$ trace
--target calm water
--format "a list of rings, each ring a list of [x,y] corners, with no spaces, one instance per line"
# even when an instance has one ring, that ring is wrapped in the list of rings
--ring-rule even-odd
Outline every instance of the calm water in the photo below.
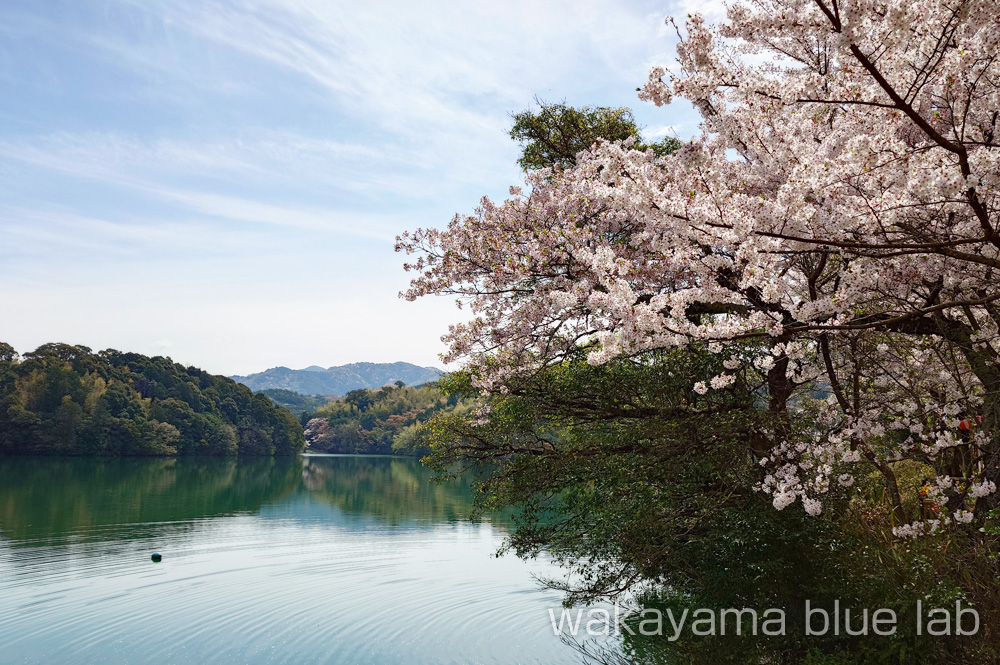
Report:
[[[0,664],[55,664],[92,663],[162,665],[316,663],[370,664],[577,663],[580,658],[553,636],[547,609],[559,607],[560,595],[540,590],[531,574],[553,574],[546,564],[492,556],[505,535],[501,525],[467,520],[472,494],[468,481],[436,486],[428,482],[431,474],[414,460],[370,457],[307,457],[290,460],[115,460],[0,458]],[[149,559],[154,550],[164,554],[159,565]]]

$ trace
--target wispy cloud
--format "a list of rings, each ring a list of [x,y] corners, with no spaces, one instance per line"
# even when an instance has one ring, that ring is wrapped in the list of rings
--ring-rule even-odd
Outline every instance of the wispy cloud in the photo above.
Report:
[[[558,97],[605,88],[608,75],[619,77],[620,93],[629,98],[649,64],[668,52],[660,13],[654,7],[625,2],[564,1],[540,3],[528,0],[497,3],[412,2],[403,0],[367,4],[321,0],[213,0],[194,2],[145,3],[141,6],[172,33],[180,31],[308,78],[324,89],[336,107],[376,123],[381,129],[420,144],[471,145],[478,141],[493,140],[508,124],[507,112],[525,107],[535,94],[553,94]],[[584,73],[603,77],[598,85]]]
[[[470,212],[482,194],[502,196],[521,176],[515,162],[517,148],[508,140],[509,113],[529,107],[535,96],[574,104],[633,105],[652,139],[695,126],[684,106],[663,110],[639,106],[634,94],[649,66],[670,61],[673,37],[661,19],[673,9],[652,0],[512,0],[506,3],[387,0],[367,4],[349,0],[105,0],[100,3],[0,5],[0,74],[8,89],[0,132],[0,266],[0,304],[8,313],[9,339],[20,346],[56,339],[158,352],[166,339],[179,359],[234,373],[253,367],[404,358],[425,364],[435,362],[439,335],[458,314],[446,303],[400,303],[395,296],[406,280],[390,240],[407,228],[445,225],[454,212]]]
[[[266,182],[272,192],[281,181],[313,177],[316,163],[331,160],[353,160],[368,161],[381,158],[374,148],[292,137],[280,142],[274,138],[248,145],[195,144],[165,141],[146,144],[105,134],[82,136],[57,135],[32,143],[0,142],[0,157],[63,173],[73,177],[125,188],[182,206],[187,211],[220,219],[295,228],[391,241],[405,222],[405,215],[382,212],[369,212],[289,203],[277,204],[258,197],[220,193],[173,185],[170,181],[203,182],[207,177],[245,185],[248,178]],[[348,187],[381,192],[392,191],[391,183],[367,183],[352,180],[345,183]],[[177,240],[189,238],[189,234],[181,234]]]

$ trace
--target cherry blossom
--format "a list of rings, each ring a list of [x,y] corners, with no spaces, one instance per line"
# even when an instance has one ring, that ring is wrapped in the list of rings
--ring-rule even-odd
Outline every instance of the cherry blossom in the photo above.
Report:
[[[725,21],[714,27],[695,14],[680,31],[677,66],[653,68],[639,96],[661,106],[685,98],[702,114],[702,132],[671,156],[661,157],[618,143],[599,143],[579,155],[575,168],[537,171],[503,203],[484,199],[475,214],[456,216],[445,229],[421,229],[398,238],[397,249],[417,256],[406,268],[416,273],[405,298],[450,293],[471,309],[472,318],[449,329],[447,361],[463,361],[483,391],[503,391],[522,375],[587,348],[591,364],[659,349],[698,345],[725,356],[726,373],[696,383],[695,392],[726,389],[738,372],[758,372],[767,386],[770,448],[761,461],[765,477],[758,485],[780,510],[800,498],[807,513],[820,514],[826,495],[858,491],[854,479],[873,470],[881,476],[900,537],[923,535],[968,522],[995,503],[1000,478],[1000,147],[996,133],[1000,112],[1000,0],[891,1],[759,0],[731,5]],[[916,460],[936,470],[933,500],[950,507],[953,520],[912,521],[904,500],[916,488],[900,488],[893,466],[902,459]]]

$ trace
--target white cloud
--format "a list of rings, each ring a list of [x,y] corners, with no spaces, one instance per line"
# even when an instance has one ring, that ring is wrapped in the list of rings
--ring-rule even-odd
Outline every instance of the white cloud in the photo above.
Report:
[[[0,308],[9,314],[8,339],[21,349],[54,339],[161,354],[169,341],[171,355],[214,371],[241,373],[275,364],[294,366],[396,358],[432,364],[447,324],[461,317],[448,300],[401,303],[395,293],[407,283],[390,240],[406,228],[446,225],[453,212],[471,212],[482,194],[500,195],[520,179],[507,113],[527,108],[535,96],[577,104],[632,105],[651,139],[693,125],[684,107],[649,109],[634,97],[650,65],[671,61],[671,36],[657,2],[578,0],[489,2],[310,0],[109,0],[75,5],[72,22],[36,3],[15,21],[0,7],[0,29],[13,40],[3,77],[22,87],[16,119],[0,129],[0,230],[8,241],[0,250]]]
[[[673,136],[677,134],[677,125],[656,125],[658,126],[648,127],[643,129],[643,136],[648,139],[657,139],[669,136]]]
[[[726,0],[672,0],[668,5],[668,14],[674,17],[677,23],[681,26],[688,15],[699,14],[703,16],[707,22],[711,24],[721,22],[726,16]]]
[[[536,93],[553,90],[559,95],[587,86],[580,73],[596,66],[621,77],[620,84],[628,91],[640,83],[650,53],[667,52],[668,46],[662,42],[662,16],[634,3],[514,1],[505,3],[414,2],[407,0],[366,4],[323,0],[219,0],[139,5],[162,20],[168,30],[180,30],[308,77],[328,91],[338,104],[354,112],[374,117],[387,129],[433,140],[446,136],[450,144],[456,135],[491,135],[506,124],[506,113],[524,105]]]

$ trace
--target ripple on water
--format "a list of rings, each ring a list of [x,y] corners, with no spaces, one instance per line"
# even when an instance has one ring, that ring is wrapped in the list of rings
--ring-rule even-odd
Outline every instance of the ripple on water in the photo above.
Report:
[[[348,514],[331,503],[317,503],[316,492],[298,489],[258,511],[177,520],[101,523],[19,540],[0,537],[0,649],[4,663],[81,663],[234,664],[322,663],[359,665],[404,662],[410,665],[449,663],[515,664],[578,662],[576,654],[562,646],[551,630],[547,610],[558,607],[560,596],[538,590],[531,573],[553,572],[544,563],[492,557],[504,535],[494,524],[425,518],[435,510],[425,506],[416,520],[396,514],[388,521],[365,514]],[[162,564],[149,561],[152,551],[163,553]]]

